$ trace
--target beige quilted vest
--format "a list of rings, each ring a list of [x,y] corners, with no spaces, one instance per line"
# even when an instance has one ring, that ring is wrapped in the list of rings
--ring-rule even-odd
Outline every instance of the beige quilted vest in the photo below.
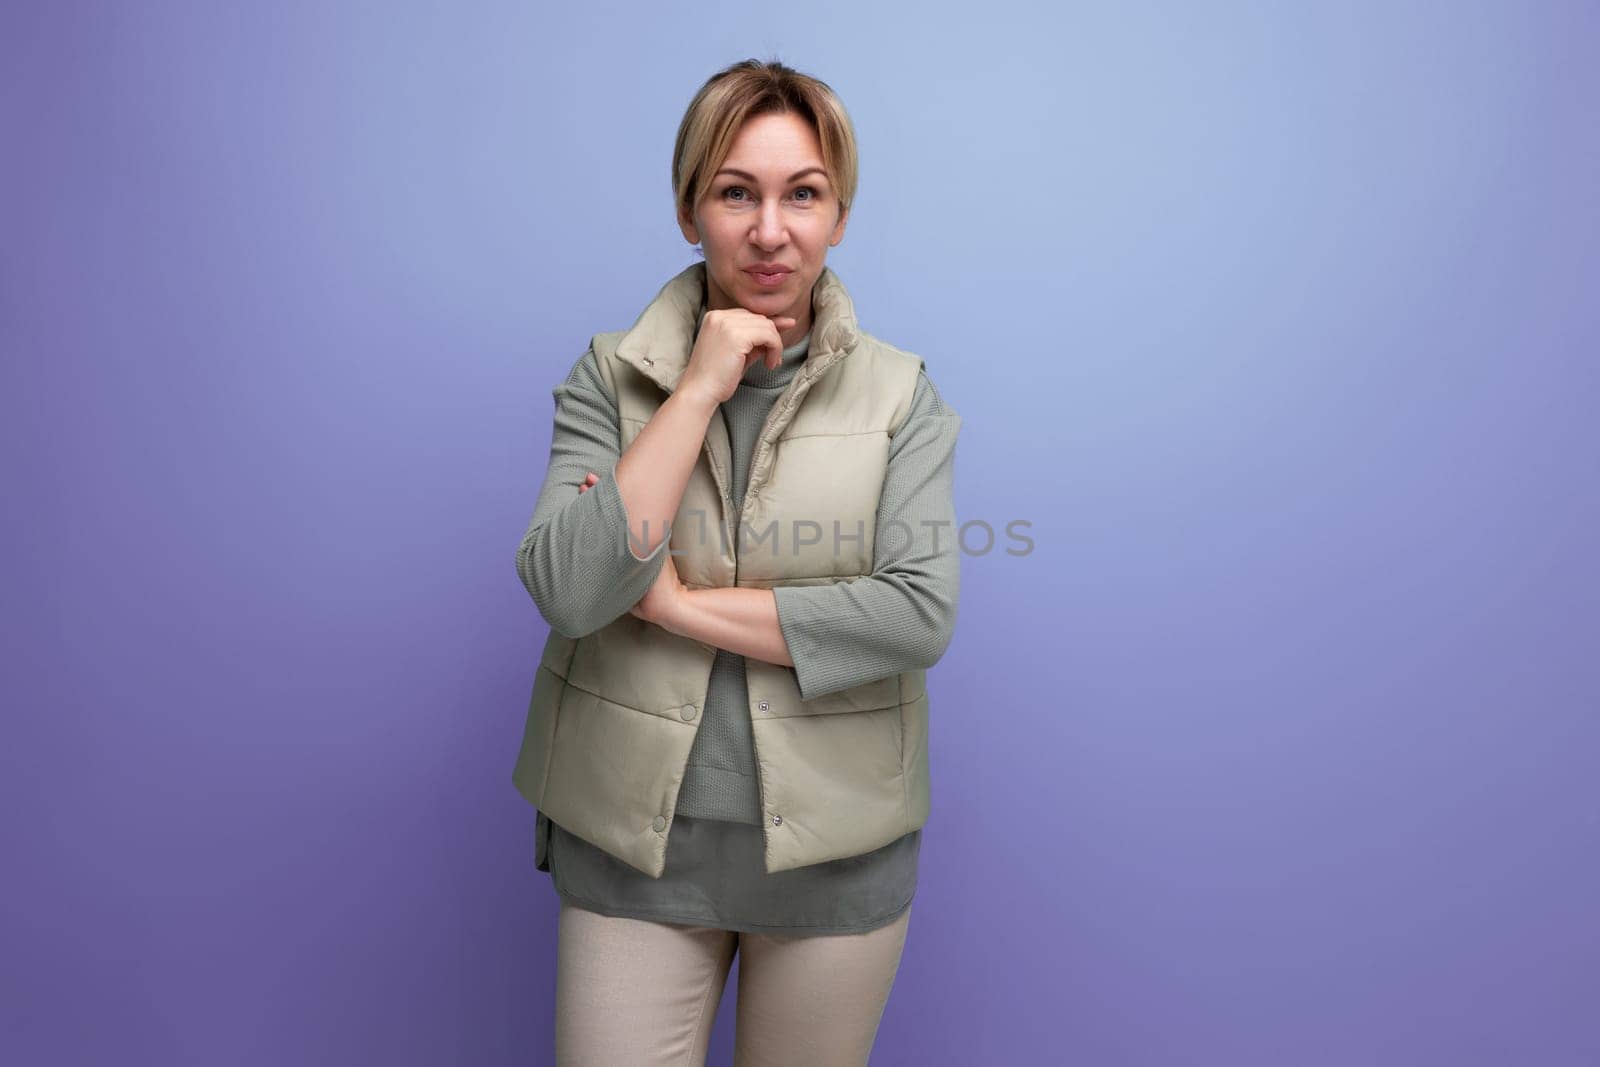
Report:
[[[909,414],[922,360],[859,330],[848,293],[829,267],[813,286],[813,333],[807,358],[773,407],[756,442],[741,516],[732,515],[729,435],[720,407],[714,412],[671,532],[674,562],[686,587],[769,587],[852,581],[872,572],[876,516],[891,438]],[[538,668],[513,781],[527,800],[564,828],[654,878],[662,875],[678,792],[704,708],[716,648],[625,614],[595,632],[573,640],[551,630]],[[865,853],[924,825],[929,813],[928,701],[923,670],[909,671],[803,701],[794,669],[749,657],[746,666],[765,841],[765,869],[774,872]],[[689,360],[706,274],[699,261],[669,281],[629,330],[597,334],[592,343],[604,381],[618,402],[621,446],[625,450],[678,382]],[[735,519],[747,528],[736,542]]]

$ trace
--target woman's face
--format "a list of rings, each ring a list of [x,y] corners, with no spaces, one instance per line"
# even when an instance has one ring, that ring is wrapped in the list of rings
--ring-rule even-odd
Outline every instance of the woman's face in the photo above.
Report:
[[[726,160],[703,188],[691,219],[678,219],[686,239],[703,247],[708,278],[707,309],[712,310],[738,306],[767,317],[790,315],[797,325],[781,335],[785,347],[795,343],[811,328],[811,291],[824,267],[828,248],[841,242],[847,219],[822,167],[821,147],[815,131],[803,117],[786,112],[753,116],[742,127]]]

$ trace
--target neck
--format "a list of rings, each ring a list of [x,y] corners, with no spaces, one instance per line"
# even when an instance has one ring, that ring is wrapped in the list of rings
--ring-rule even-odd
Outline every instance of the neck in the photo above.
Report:
[[[809,332],[783,350],[778,368],[769,369],[763,360],[758,360],[745,370],[741,383],[761,388],[774,388],[787,384],[805,361],[809,353],[810,337]]]

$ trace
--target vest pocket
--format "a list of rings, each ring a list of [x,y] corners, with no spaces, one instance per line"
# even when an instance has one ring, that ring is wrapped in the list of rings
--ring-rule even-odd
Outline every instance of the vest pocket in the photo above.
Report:
[[[821,695],[808,700],[799,699],[797,686],[795,704],[789,714],[804,716],[869,712],[896,707],[900,704],[900,688],[897,674],[861,684],[840,691]]]
[[[860,855],[883,846],[909,831],[903,764],[903,738],[898,705],[859,714],[755,721],[753,733],[762,776],[764,813],[772,831],[771,815],[782,815],[785,826],[803,828],[804,864]],[[771,871],[802,865],[781,854]]]

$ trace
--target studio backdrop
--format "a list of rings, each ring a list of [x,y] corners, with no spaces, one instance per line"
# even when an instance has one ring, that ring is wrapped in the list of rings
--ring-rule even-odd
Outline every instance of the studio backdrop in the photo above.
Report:
[[[597,332],[619,330],[695,253],[673,223],[669,169],[677,120],[705,77],[739,58],[777,58],[835,87],[861,141],[860,188],[845,241],[829,254],[865,329],[920,357],[963,424],[955,467],[962,559],[959,628],[929,679],[931,797],[915,914],[873,1062],[912,1065],[1580,1065],[1600,1063],[1596,648],[1600,179],[1600,11],[1584,3],[551,5],[523,3],[34,4],[0,13],[0,433],[4,439],[3,739],[0,743],[0,1060],[10,1064],[524,1064],[549,1062],[558,898],[533,861],[534,814],[510,779],[546,627],[512,565],[546,468],[554,389]],[[729,1063],[733,1014],[723,1011],[710,1062]]]

